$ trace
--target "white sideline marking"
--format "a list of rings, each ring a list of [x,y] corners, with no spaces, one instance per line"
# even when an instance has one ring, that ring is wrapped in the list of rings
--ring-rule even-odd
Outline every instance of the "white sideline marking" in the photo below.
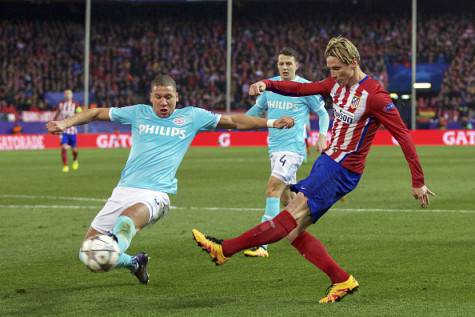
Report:
[[[29,195],[7,194],[3,194],[5,195],[0,195],[0,198],[12,198],[33,199],[50,199],[59,200],[80,201],[100,202],[104,202],[108,199],[95,198],[83,197],[59,196],[41,195]]]
[[[474,214],[475,210],[445,209],[397,209],[375,208],[334,208],[330,211],[349,212],[374,212],[413,213],[455,213]],[[49,199],[71,201],[80,201],[99,202],[104,203],[108,199],[83,197],[61,196],[39,195],[29,195],[5,194],[0,196],[0,198],[11,198],[34,199]],[[22,208],[27,209],[32,209],[36,208],[41,209],[94,209],[100,210],[102,206],[63,205],[16,205],[13,204],[9,205],[0,205],[0,208],[18,209]],[[171,209],[198,210],[217,211],[263,211],[265,208],[218,207],[179,206],[171,206]]]
[[[69,205],[0,205],[0,209],[4,209],[2,208],[9,209],[99,209],[102,207],[94,206],[89,206]]]
[[[375,213],[445,213],[475,214],[475,210],[462,210],[440,209],[393,209],[371,208],[366,209],[362,208],[356,208],[352,209],[348,208],[335,208],[330,210],[345,213],[365,213],[363,212]],[[0,205],[0,209],[94,209],[98,211],[102,208],[102,206],[72,205]],[[228,207],[217,207],[177,206],[171,206],[171,209],[186,210],[196,210],[219,211],[263,211],[263,208],[250,208]]]
[[[440,209],[394,209],[372,208],[333,208],[329,211],[348,212],[383,212],[406,213],[411,213],[415,212],[422,213],[469,213],[467,214],[475,213],[475,210],[462,210]],[[177,209],[198,210],[221,211],[264,211],[264,208],[250,208],[228,207],[200,207],[192,206],[188,207],[182,206],[172,206],[171,209]]]

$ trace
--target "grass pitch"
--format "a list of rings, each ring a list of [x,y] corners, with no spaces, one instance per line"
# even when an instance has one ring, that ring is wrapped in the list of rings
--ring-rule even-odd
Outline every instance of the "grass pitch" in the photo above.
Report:
[[[136,236],[129,251],[133,253],[146,250],[152,258],[150,263],[151,283],[147,286],[140,285],[125,269],[102,274],[91,274],[77,259],[79,245],[90,222],[116,184],[127,157],[128,150],[80,150],[80,171],[62,174],[59,151],[0,152],[0,316],[390,316],[472,316],[475,311],[475,147],[422,147],[418,149],[425,172],[427,185],[438,194],[428,210],[421,210],[411,196],[409,171],[400,150],[394,147],[376,147],[370,152],[366,172],[356,190],[331,210],[309,230],[325,243],[330,252],[361,284],[359,292],[334,305],[318,305],[317,300],[323,296],[329,283],[325,276],[305,260],[284,240],[270,247],[270,259],[249,259],[238,254],[223,267],[214,267],[207,255],[196,248],[190,230],[195,227],[221,238],[232,237],[253,226],[260,219],[269,167],[265,148],[191,148],[179,170],[179,194],[171,197],[175,209],[160,223],[145,229]],[[312,166],[307,162],[298,173],[303,178]]]

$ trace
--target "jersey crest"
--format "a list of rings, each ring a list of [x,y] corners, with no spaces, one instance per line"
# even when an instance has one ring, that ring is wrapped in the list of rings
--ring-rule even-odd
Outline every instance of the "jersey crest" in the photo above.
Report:
[[[173,118],[173,122],[177,125],[180,126],[184,124],[185,124],[185,118],[183,117],[178,117],[174,119]]]
[[[356,96],[356,94],[352,99],[350,106],[350,107],[352,110],[357,109],[360,103],[360,96]]]

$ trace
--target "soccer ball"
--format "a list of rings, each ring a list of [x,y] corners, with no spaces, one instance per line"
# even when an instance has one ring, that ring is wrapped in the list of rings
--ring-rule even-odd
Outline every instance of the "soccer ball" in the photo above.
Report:
[[[86,239],[83,243],[80,250],[80,258],[92,272],[105,272],[110,270],[116,266],[118,262],[120,251],[119,247],[117,243],[111,236],[105,235],[99,235]]]

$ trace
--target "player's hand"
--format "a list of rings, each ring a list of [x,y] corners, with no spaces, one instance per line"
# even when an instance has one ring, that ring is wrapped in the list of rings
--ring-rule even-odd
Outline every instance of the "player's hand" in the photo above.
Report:
[[[286,128],[290,128],[294,126],[294,119],[290,117],[282,117],[274,121],[273,126],[275,128],[281,129]]]
[[[419,201],[422,208],[427,208],[429,205],[429,195],[432,196],[436,196],[436,194],[429,189],[424,185],[425,186],[423,186],[419,188],[413,188],[412,191],[413,197]]]
[[[59,134],[65,131],[67,127],[66,126],[63,121],[49,121],[46,125],[46,129],[47,129],[49,133],[55,134]]]
[[[327,141],[326,140],[326,136],[320,133],[316,144],[316,148],[319,153],[322,153],[326,146]]]
[[[249,89],[249,95],[252,96],[256,96],[260,95],[266,90],[266,86],[264,82],[262,80],[251,85]]]

